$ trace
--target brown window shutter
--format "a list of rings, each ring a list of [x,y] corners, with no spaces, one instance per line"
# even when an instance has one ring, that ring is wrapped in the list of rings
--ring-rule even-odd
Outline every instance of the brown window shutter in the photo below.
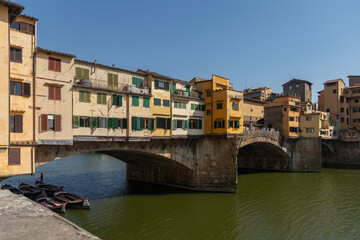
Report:
[[[26,33],[28,32],[28,26],[27,25],[29,24],[21,22],[20,23],[20,31]]]
[[[61,87],[55,87],[55,100],[61,100]]]
[[[55,69],[55,65],[54,67],[55,63],[55,59],[51,57],[50,56],[48,62],[49,64],[48,69],[54,71]]]
[[[23,116],[21,115],[15,115],[14,117],[15,129],[14,129],[16,133],[22,133],[23,131]]]
[[[22,63],[22,49],[20,49],[16,51],[15,53],[16,57],[15,55],[15,61],[21,63]]]
[[[48,91],[49,91],[48,94],[48,99],[54,100],[55,98],[54,93],[55,95],[55,87],[51,86],[47,87],[49,88]]]
[[[35,26],[31,24],[28,24],[28,33],[30,34],[34,34],[35,33],[34,28],[35,30]]]
[[[8,165],[20,165],[20,148],[10,148],[8,152]]]
[[[28,97],[32,96],[31,95],[31,84],[29,83],[23,83],[23,96]]]
[[[56,59],[55,64],[55,71],[60,72],[61,72],[61,59]]]
[[[61,131],[61,115],[55,115],[54,131]]]
[[[47,127],[48,123],[48,118],[47,114],[42,114],[41,117],[41,131],[47,131],[48,129],[48,125]]]

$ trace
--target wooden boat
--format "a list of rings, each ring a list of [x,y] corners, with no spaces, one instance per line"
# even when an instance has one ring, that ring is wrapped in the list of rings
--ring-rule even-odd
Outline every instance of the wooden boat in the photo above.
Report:
[[[19,190],[23,192],[24,196],[25,196],[33,200],[37,200],[36,199],[42,192],[41,190],[35,187],[28,184],[22,183],[19,186]]]
[[[54,193],[54,198],[68,204],[65,206],[72,208],[81,208],[90,209],[88,198],[83,198],[74,194],[64,191],[61,191]]]
[[[36,199],[36,202],[45,207],[50,209],[54,211],[61,212],[65,212],[65,209],[66,203],[62,202],[52,198],[46,197],[40,197]]]
[[[54,196],[54,193],[59,191],[63,191],[63,186],[57,186],[49,184],[44,183],[40,181],[36,181],[34,186],[42,191],[43,189],[47,195],[47,196],[51,197]]]
[[[17,188],[7,184],[5,184],[5,185],[0,188],[3,189],[7,189],[11,191],[12,193],[17,194],[23,195],[23,192]]]

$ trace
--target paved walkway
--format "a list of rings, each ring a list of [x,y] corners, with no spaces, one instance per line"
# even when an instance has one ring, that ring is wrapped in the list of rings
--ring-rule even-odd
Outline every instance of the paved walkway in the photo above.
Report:
[[[23,196],[13,194],[8,190],[0,190],[0,239],[22,239],[32,240],[38,239],[43,240],[62,239],[100,239],[50,210],[30,200]]]

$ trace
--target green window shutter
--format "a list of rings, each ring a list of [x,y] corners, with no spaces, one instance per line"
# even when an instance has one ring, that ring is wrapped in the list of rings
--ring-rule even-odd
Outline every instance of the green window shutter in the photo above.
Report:
[[[113,88],[111,89],[115,90],[118,90],[118,75],[117,74],[113,74]]]
[[[122,118],[122,123],[123,129],[127,129],[128,127],[128,122],[126,118],[124,118],[123,120]]]
[[[143,130],[144,128],[144,118],[142,117],[140,117],[140,130]]]
[[[176,92],[176,83],[173,83],[172,86],[172,93],[175,94]]]
[[[158,89],[159,87],[159,81],[157,80],[155,80],[155,89]]]
[[[75,77],[81,79],[82,77],[82,68],[76,67],[75,70]]]
[[[188,128],[191,129],[191,120],[189,118],[188,124]]]
[[[89,79],[89,69],[83,69],[83,78],[85,79]]]
[[[79,116],[73,116],[73,128],[78,128],[80,124],[80,121]]]
[[[122,106],[122,95],[118,95],[117,97],[118,99],[117,103],[118,101],[118,106]]]
[[[111,89],[113,88],[113,74],[109,73],[108,74],[108,88]]]
[[[170,83],[168,82],[166,82],[165,85],[167,92],[170,88]]]
[[[138,130],[138,117],[132,117],[132,130]]]
[[[177,120],[173,120],[173,129],[176,130],[177,128]]]
[[[183,127],[184,131],[185,130],[187,129],[188,121],[186,120],[184,120]]]
[[[91,128],[96,128],[97,126],[96,122],[97,118],[95,117],[91,117],[91,123],[90,124]]]
[[[102,95],[99,93],[97,93],[97,102],[98,104],[102,104]]]
[[[118,95],[114,94],[112,96],[112,104],[116,106],[118,106],[117,101],[117,96]]]
[[[198,123],[198,129],[202,129],[202,120],[200,118],[198,121],[199,125]]]
[[[113,118],[108,118],[108,126],[107,127],[108,129],[113,128]]]
[[[190,95],[190,87],[188,86],[186,86],[186,90],[188,94],[189,97]]]
[[[85,102],[85,92],[81,91],[79,93],[79,101],[81,102]]]
[[[230,122],[232,121],[228,120],[228,128],[230,128]]]
[[[90,103],[90,93],[88,92],[84,92],[84,102]]]
[[[154,130],[154,126],[155,122],[154,124],[154,118],[151,118],[150,121],[150,130]]]
[[[191,110],[195,110],[195,104],[191,104]]]
[[[202,111],[205,111],[205,105],[200,106],[202,107]]]
[[[218,128],[217,127],[217,121],[214,121],[214,129]]]
[[[118,129],[119,127],[119,123],[120,119],[116,118],[113,118],[113,129]]]
[[[144,97],[143,100],[143,107],[148,108],[150,107],[150,99],[146,97]]]
[[[107,104],[107,94],[102,94],[102,104]]]
[[[167,118],[166,130],[167,129],[171,129],[171,118]]]
[[[139,106],[139,96],[132,96],[132,106]]]

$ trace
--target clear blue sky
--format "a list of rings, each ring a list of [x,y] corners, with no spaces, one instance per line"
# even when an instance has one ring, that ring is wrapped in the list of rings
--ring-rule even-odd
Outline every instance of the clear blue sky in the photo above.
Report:
[[[38,18],[38,45],[44,48],[75,54],[79,59],[92,61],[95,59],[100,63],[111,65],[131,70],[146,69],[176,78],[189,81],[195,76],[208,79],[214,74],[229,78],[237,90],[262,86],[272,87],[276,92],[281,92],[283,83],[293,78],[303,79],[314,83],[313,90],[313,101],[317,102],[317,91],[321,90],[323,81],[342,77],[347,84],[347,75],[360,75],[360,33],[359,29],[360,19],[360,1],[356,0],[246,0],[223,1],[217,0],[198,1],[194,0],[173,1],[169,0],[141,0],[108,1],[78,0],[74,1],[14,0],[25,6],[24,13]]]

